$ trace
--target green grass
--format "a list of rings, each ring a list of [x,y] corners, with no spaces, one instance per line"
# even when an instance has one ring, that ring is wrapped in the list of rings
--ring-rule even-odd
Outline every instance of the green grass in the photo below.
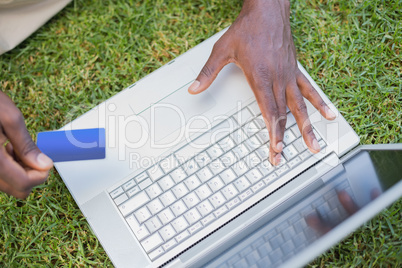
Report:
[[[184,52],[230,24],[234,20],[241,8],[242,1],[207,0],[199,1],[160,0],[130,1],[90,1],[76,0],[10,53],[0,56],[0,88],[11,97],[24,114],[28,128],[34,138],[36,132],[58,128]],[[299,59],[360,136],[362,144],[402,142],[401,127],[402,105],[402,16],[400,0],[380,1],[341,0],[337,1],[313,0],[309,1],[292,1],[292,11],[291,22]],[[24,202],[0,193],[0,266],[10,267],[75,266],[112,266],[110,261],[57,173],[53,171],[46,183],[34,189],[33,193]],[[401,199],[309,265],[313,267],[321,266],[398,267],[402,263],[401,236]]]

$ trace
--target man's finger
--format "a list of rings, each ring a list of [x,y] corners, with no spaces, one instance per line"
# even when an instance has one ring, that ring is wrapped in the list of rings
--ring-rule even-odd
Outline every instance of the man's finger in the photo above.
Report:
[[[314,88],[305,76],[300,72],[299,73],[296,78],[297,80],[297,84],[303,96],[310,101],[317,110],[320,111],[321,115],[325,117],[326,119],[331,120],[335,119],[336,115],[329,107]]]
[[[283,148],[283,144],[282,141],[283,137],[283,133],[280,127],[280,119],[279,112],[273,91],[272,83],[269,78],[268,70],[264,70],[262,67],[261,71],[265,73],[261,74],[248,72],[245,72],[246,76],[253,91],[260,109],[266,125],[270,137],[269,150],[270,151],[269,160],[272,164],[277,165],[280,163],[281,152]]]
[[[209,58],[196,79],[190,86],[187,91],[191,94],[196,94],[200,93],[205,90],[210,86],[224,66],[228,63],[228,59],[227,52],[222,50],[222,43],[218,41],[214,46],[214,47]]]
[[[0,191],[13,196],[20,199],[25,199],[30,193],[30,191],[17,191],[17,190],[13,188],[13,186],[8,184],[4,181],[0,180]]]
[[[42,153],[40,151],[32,140],[26,128],[24,120],[21,113],[15,106],[9,98],[4,93],[0,93],[0,100],[2,104],[0,108],[0,114],[2,114],[1,120],[1,124],[2,130],[11,143],[14,149],[14,152],[23,163],[32,168],[40,170],[49,170],[53,165],[52,160]]]
[[[275,101],[277,109],[277,116],[274,121],[273,125],[270,126],[272,134],[270,132],[270,141],[271,139],[270,148],[270,161],[275,165],[279,165],[281,161],[281,153],[284,147],[283,140],[286,123],[287,119],[286,112],[286,94],[285,90],[282,86],[273,84],[273,92],[275,97]]]
[[[300,131],[306,144],[312,153],[316,153],[320,151],[320,147],[316,138],[313,131],[308,115],[307,108],[303,98],[299,90],[295,84],[288,86],[286,93],[287,97],[287,104],[295,118]]]

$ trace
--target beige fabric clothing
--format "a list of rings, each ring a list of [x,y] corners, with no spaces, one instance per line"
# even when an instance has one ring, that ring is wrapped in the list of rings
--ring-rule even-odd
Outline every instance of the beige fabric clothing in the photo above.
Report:
[[[68,4],[72,0],[0,0],[0,55],[14,48],[44,24]]]

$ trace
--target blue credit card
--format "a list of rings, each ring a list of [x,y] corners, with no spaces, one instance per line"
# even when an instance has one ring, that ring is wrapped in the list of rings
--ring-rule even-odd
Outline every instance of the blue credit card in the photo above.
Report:
[[[105,128],[94,128],[92,129],[84,129],[60,131],[50,131],[37,133],[37,146],[42,152],[51,158],[54,162],[99,159],[105,159]]]

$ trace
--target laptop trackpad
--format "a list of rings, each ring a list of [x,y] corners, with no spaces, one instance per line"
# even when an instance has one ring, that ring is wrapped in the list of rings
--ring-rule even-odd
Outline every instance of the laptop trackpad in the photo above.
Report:
[[[159,145],[178,142],[186,135],[191,133],[188,132],[189,129],[204,128],[207,126],[206,118],[202,115],[215,106],[216,102],[210,93],[206,91],[197,95],[188,94],[187,86],[176,91],[155,105],[151,106],[145,117],[150,117],[150,129],[151,139],[153,140]]]

